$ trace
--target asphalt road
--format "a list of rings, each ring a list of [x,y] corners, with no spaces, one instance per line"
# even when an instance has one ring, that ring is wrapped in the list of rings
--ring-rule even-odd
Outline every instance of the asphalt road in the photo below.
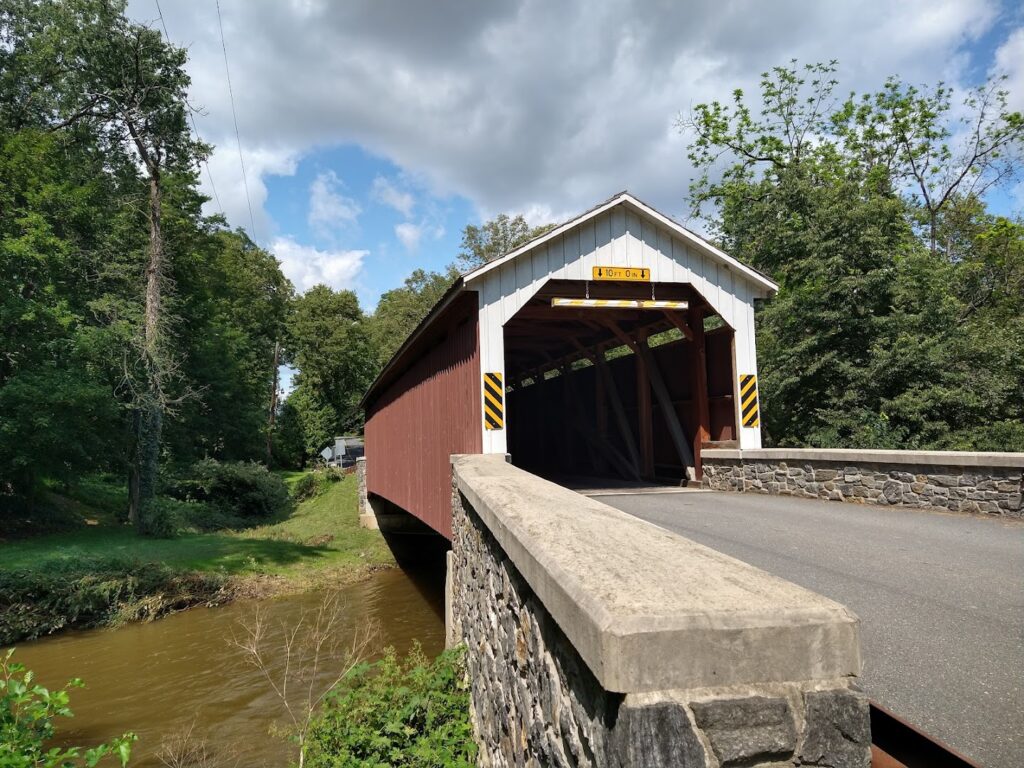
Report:
[[[741,494],[687,492],[631,495],[600,495],[603,502],[754,565],[841,602],[859,614],[865,664],[861,683],[870,697],[982,765],[1003,768],[1024,767],[1024,522],[1012,520]]]

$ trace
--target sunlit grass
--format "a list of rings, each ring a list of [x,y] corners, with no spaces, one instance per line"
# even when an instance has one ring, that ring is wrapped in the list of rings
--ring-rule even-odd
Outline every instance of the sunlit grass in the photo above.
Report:
[[[106,509],[97,510],[98,524],[86,525],[71,531],[8,542],[0,545],[0,569],[9,570],[43,569],[56,560],[89,557],[128,557],[144,561],[160,562],[177,569],[217,572],[229,575],[262,575],[277,576],[303,584],[329,576],[344,577],[344,572],[393,563],[380,533],[359,528],[356,504],[356,478],[350,475],[328,487],[322,494],[299,504],[288,518],[275,524],[238,531],[184,534],[174,539],[139,538],[128,525],[118,523]],[[110,503],[117,501],[113,491],[96,484],[88,490],[89,496]],[[294,483],[303,473],[290,473],[284,480]]]

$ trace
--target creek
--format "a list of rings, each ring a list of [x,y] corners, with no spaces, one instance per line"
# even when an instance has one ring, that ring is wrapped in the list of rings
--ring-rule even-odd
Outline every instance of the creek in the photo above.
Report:
[[[130,765],[134,768],[151,768],[162,766],[156,755],[162,741],[191,728],[194,737],[231,756],[228,765],[283,767],[295,754],[295,746],[270,732],[273,723],[285,724],[285,712],[264,678],[229,641],[254,610],[253,602],[244,601],[217,608],[194,608],[151,623],[129,625],[121,628],[70,632],[18,646],[16,658],[34,671],[42,685],[53,688],[76,676],[84,680],[87,688],[72,690],[71,705],[76,717],[57,722],[61,743],[91,745],[130,730],[139,735]],[[347,633],[369,620],[379,623],[380,635],[373,658],[389,645],[404,655],[417,639],[431,659],[443,649],[443,572],[408,572],[395,568],[376,573],[368,580],[340,589],[348,617],[341,631]],[[259,603],[273,633],[321,604],[322,595],[309,594],[266,599]],[[284,659],[276,658],[271,662],[279,672]],[[325,670],[324,679],[333,679],[332,671]]]

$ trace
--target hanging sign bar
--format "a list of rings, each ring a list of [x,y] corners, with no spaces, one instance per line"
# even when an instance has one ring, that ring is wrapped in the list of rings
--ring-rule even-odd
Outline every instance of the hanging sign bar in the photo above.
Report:
[[[592,279],[596,281],[600,280],[611,281],[629,281],[650,282],[650,268],[634,267],[594,266],[592,269]]]
[[[621,299],[552,298],[551,307],[584,308],[617,308],[655,310],[687,310],[689,306],[687,301],[653,300]]]

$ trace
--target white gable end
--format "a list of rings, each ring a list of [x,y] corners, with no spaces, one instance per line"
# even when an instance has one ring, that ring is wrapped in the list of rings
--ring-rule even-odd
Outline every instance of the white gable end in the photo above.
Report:
[[[761,274],[738,262],[625,193],[502,258],[468,273],[464,278],[466,287],[479,293],[481,370],[504,373],[503,327],[550,279],[588,281],[595,266],[643,267],[650,270],[652,283],[690,283],[735,332],[735,368],[738,373],[756,373],[753,299],[771,295],[778,287]],[[483,449],[487,452],[506,452],[504,431],[485,431]],[[741,448],[760,447],[759,429],[740,429]]]

